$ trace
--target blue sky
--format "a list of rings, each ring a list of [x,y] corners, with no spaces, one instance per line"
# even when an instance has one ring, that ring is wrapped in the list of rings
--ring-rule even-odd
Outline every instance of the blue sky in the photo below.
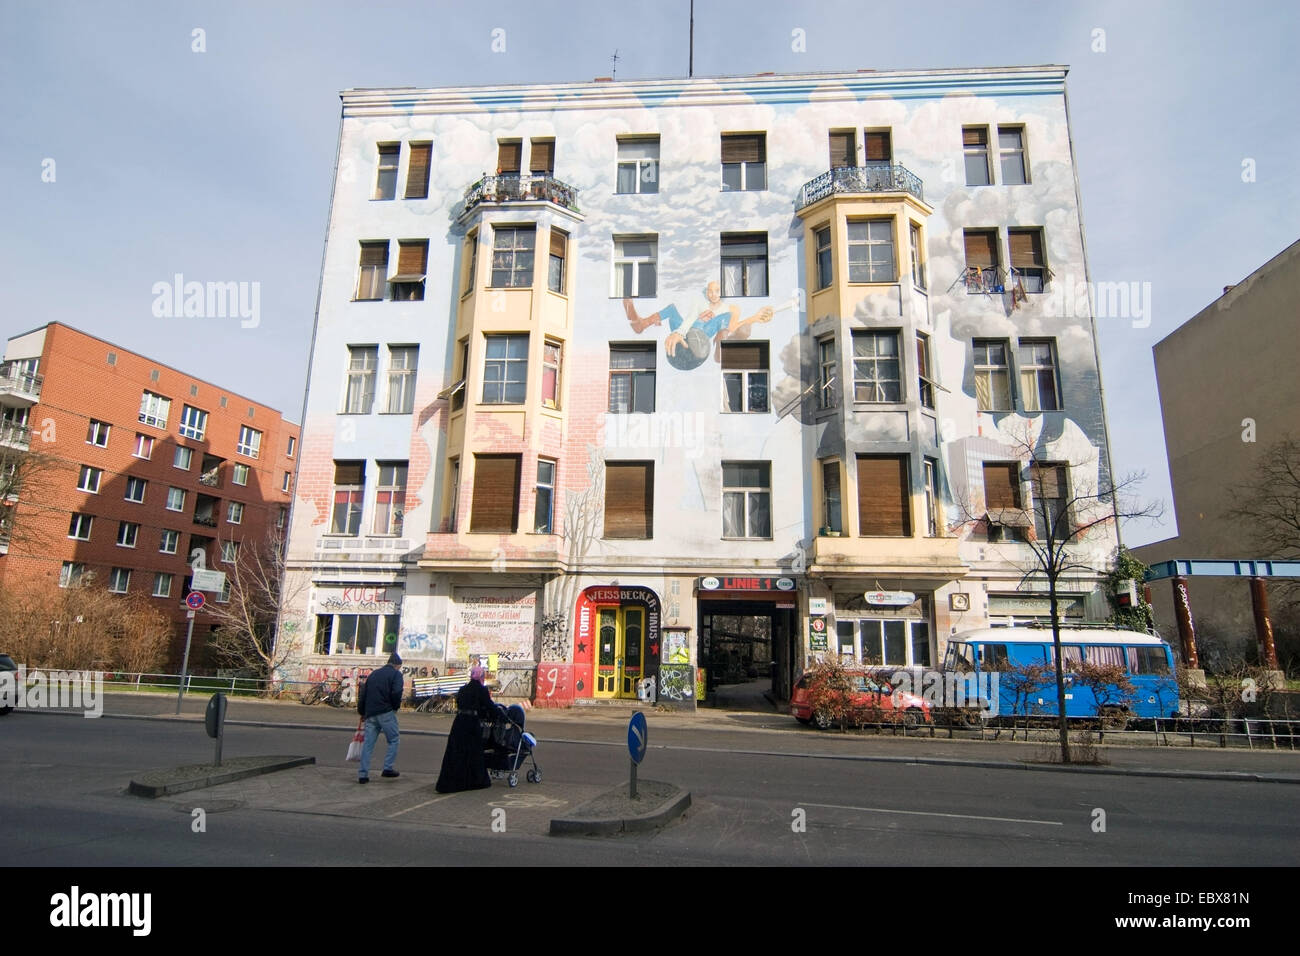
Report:
[[[0,1],[0,337],[59,320],[268,403],[299,420],[338,129],[339,89],[579,81],[609,75],[615,49],[618,79],[682,76],[687,71],[687,0],[635,4],[572,2],[154,2],[116,3]],[[1093,280],[1151,283],[1150,325],[1110,318],[1098,324],[1116,475],[1145,470],[1142,497],[1166,501],[1164,524],[1127,527],[1125,543],[1138,544],[1175,533],[1151,346],[1300,236],[1300,126],[1295,120],[1300,71],[1289,41],[1300,34],[1300,6],[1288,2],[942,3],[696,1],[695,75],[1066,63],[1070,110]],[[243,329],[238,318],[155,318],[152,287],[177,273],[193,280],[260,283],[260,325]],[[492,52],[492,32],[505,29],[505,52]],[[206,52],[192,51],[194,29],[203,29]],[[795,29],[804,31],[806,52],[791,49]],[[54,160],[54,182],[42,181],[47,159]],[[1253,160],[1254,181],[1242,181],[1245,160]]]

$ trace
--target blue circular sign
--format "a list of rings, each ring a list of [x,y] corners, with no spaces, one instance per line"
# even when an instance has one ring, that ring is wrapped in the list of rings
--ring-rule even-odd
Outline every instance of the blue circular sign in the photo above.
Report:
[[[647,722],[644,713],[636,712],[631,717],[628,730],[628,745],[632,760],[638,764],[642,761],[647,747],[648,733]]]

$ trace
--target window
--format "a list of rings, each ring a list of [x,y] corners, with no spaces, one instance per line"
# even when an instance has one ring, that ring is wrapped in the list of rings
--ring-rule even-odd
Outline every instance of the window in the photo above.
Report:
[[[395,196],[400,150],[400,144],[394,143],[378,144],[378,171],[374,193],[371,199],[378,200],[392,200]]]
[[[410,155],[407,182],[404,199],[427,199],[430,169],[431,143],[411,143],[410,148]]]
[[[551,227],[550,232],[550,252],[548,264],[548,290],[560,294],[564,294],[566,290],[566,264],[568,235],[561,230]]]
[[[859,402],[885,403],[902,401],[898,332],[870,332],[854,331],[852,335],[854,374],[854,401]]]
[[[292,458],[294,456],[296,448],[296,436],[289,436],[287,442],[286,457]]]
[[[360,242],[360,271],[356,299],[360,301],[383,300],[388,266],[388,241]]]
[[[460,478],[460,458],[448,459],[447,482],[444,491],[444,500],[447,506],[442,526],[445,531],[450,533],[456,531],[458,516]]]
[[[88,433],[86,442],[99,447],[106,447],[108,443],[110,428],[110,424],[97,420],[91,419],[89,423]]]
[[[857,460],[857,476],[859,503],[859,534],[865,536],[911,537],[910,486],[907,456],[870,456],[858,455]]]
[[[499,140],[497,175],[518,175],[521,169],[522,155],[522,140]]]
[[[494,239],[491,288],[526,288],[532,285],[534,269],[534,257],[536,230],[533,225],[509,227],[493,227]]]
[[[998,127],[998,135],[1001,176],[1000,180],[1003,185],[1028,184],[1028,173],[1024,147],[1024,127]]]
[[[428,246],[428,239],[422,240],[403,240],[398,242],[398,258],[396,274],[389,279],[393,290],[392,295],[393,301],[420,301],[424,299]]]
[[[610,358],[609,413],[653,413],[655,409],[656,367],[656,354],[653,345],[610,345]]]
[[[652,297],[656,294],[657,264],[657,236],[646,236],[614,237],[614,285],[613,296],[619,298]]]
[[[841,470],[839,460],[826,460],[821,462],[821,466],[824,531],[839,534],[843,531],[842,519]]]
[[[166,554],[176,554],[179,543],[179,532],[174,530],[167,530],[165,529],[161,531],[159,552]]]
[[[937,480],[937,460],[926,457],[924,462],[925,503],[926,513],[926,535],[931,538],[940,536],[941,521],[939,515],[939,504]]]
[[[224,604],[229,603],[231,594],[231,583],[228,577],[223,582],[222,587],[215,599],[216,603]]]
[[[771,509],[770,464],[765,462],[733,463],[723,462],[723,536],[729,538],[771,538]]]
[[[1014,462],[984,462],[983,475],[989,540],[1023,540],[1023,530],[1030,523],[1024,510],[1020,479],[1020,466]]]
[[[819,359],[818,402],[818,408],[830,408],[836,405],[836,396],[837,358],[835,341],[833,337],[827,337],[818,340]]]
[[[723,234],[721,238],[722,297],[747,296],[767,296],[767,259],[768,243],[766,233],[749,233],[745,234]]]
[[[1163,647],[1151,646],[1129,646],[1125,649],[1127,668],[1132,674],[1169,674],[1169,662]]]
[[[287,521],[287,509],[283,507],[279,507],[277,515],[276,526],[277,530],[283,530]]]
[[[551,340],[546,340],[544,344],[543,359],[542,388],[542,402],[545,407],[558,408],[558,404],[560,392],[560,376],[562,360],[562,344]]]
[[[1061,408],[1057,384],[1056,361],[1054,350],[1054,340],[1029,340],[1021,339],[1018,346],[1017,362],[1019,367],[1021,395],[1025,411],[1057,411]]]
[[[174,574],[163,572],[155,572],[152,596],[158,598],[168,598],[170,595]]]
[[[476,532],[514,533],[517,529],[521,466],[521,458],[516,455],[475,455],[474,485],[469,531]]]
[[[124,594],[128,592],[131,572],[129,569],[116,567],[111,570],[110,576],[109,589],[112,593]]]
[[[540,176],[553,176],[555,167],[555,141],[551,139],[539,139],[535,138],[530,140],[529,168],[532,174]]]
[[[524,404],[526,395],[529,335],[525,334],[491,335],[486,336],[485,364],[482,402],[486,404]]]
[[[250,470],[248,465],[237,463],[233,465],[232,474],[232,481],[233,485],[246,486],[247,484]]]
[[[61,568],[59,584],[61,588],[75,587],[81,584],[83,577],[86,573],[86,567],[83,563],[64,561]]]
[[[837,632],[840,638],[842,657],[853,657],[853,631],[856,624],[859,631],[861,652],[860,661],[864,666],[914,667],[928,667],[930,662],[929,645],[929,625],[927,621],[911,621],[903,619],[869,619],[856,621],[837,621]]]
[[[118,547],[135,548],[136,546],[140,524],[132,522],[119,522],[119,529],[116,541]]]
[[[198,481],[205,486],[216,488],[221,487],[221,466],[226,460],[208,453],[204,453],[201,460]]]
[[[851,222],[847,223],[848,247],[848,267],[849,281],[854,283],[893,282],[896,278],[892,221],[887,219]]]
[[[102,475],[102,469],[84,465],[80,469],[80,473],[77,488],[78,490],[90,493],[98,493],[100,483]]]
[[[830,155],[830,169],[857,167],[856,134],[854,130],[841,130],[839,131],[831,131],[829,135]]]
[[[1012,411],[1008,357],[1008,347],[1005,341],[976,339],[974,343],[974,364],[977,404],[979,411]]]
[[[137,433],[136,438],[135,448],[132,456],[143,459],[151,459],[154,441],[153,437]]]
[[[282,492],[287,493],[290,491],[292,477],[291,473],[287,471],[283,473],[282,484]]]
[[[910,223],[910,247],[913,285],[923,291],[927,289],[922,241],[920,227],[915,223]]]
[[[660,146],[660,138],[656,136],[644,137],[619,137],[617,145],[617,194],[658,193]]]
[[[405,495],[408,467],[407,462],[378,463],[379,470],[373,533],[377,535],[398,535],[402,534],[405,503]]]
[[[144,479],[136,477],[128,477],[126,483],[124,498],[127,502],[144,503],[147,481]]]
[[[725,343],[721,347],[721,356],[723,391],[723,412],[765,412],[769,410],[768,393],[769,371],[768,360],[769,348],[767,342]]]
[[[378,346],[351,346],[349,350],[349,360],[343,414],[371,414],[375,397],[378,353]]]
[[[245,506],[241,503],[237,502],[228,502],[226,521],[231,524],[241,524]]]
[[[551,534],[553,530],[553,513],[556,463],[550,460],[539,458],[537,463],[536,498],[535,502],[534,533]]]
[[[766,162],[765,133],[752,134],[725,134],[721,136],[722,189],[726,191],[747,190],[766,190]]]
[[[1038,229],[1009,229],[1008,234],[1010,258],[1013,275],[1013,284],[1018,291],[1022,290],[1027,293],[1043,293],[1046,275],[1043,253],[1042,231]]]
[[[1067,509],[1068,489],[1066,469],[1062,464],[1040,463],[1029,466],[1029,475],[1036,540],[1061,542],[1067,539],[1071,533]]]
[[[964,230],[964,242],[966,261],[966,273],[965,280],[968,293],[1002,292],[1000,263],[998,253],[997,232],[993,230]]]
[[[69,538],[85,541],[90,540],[93,517],[90,515],[74,513],[71,517],[68,535]]]
[[[166,429],[171,400],[147,391],[143,393],[138,419],[142,423],[162,429]]]
[[[890,129],[866,129],[864,133],[865,161],[866,165],[889,165],[892,161],[892,135]]]
[[[962,135],[966,180],[966,186],[979,186],[991,184],[988,150],[988,127],[963,127]]]
[[[173,466],[178,469],[187,471],[191,468],[193,450],[184,446],[177,446],[174,451]]]
[[[202,441],[205,435],[208,413],[195,407],[184,405],[179,431],[182,436]]]
[[[237,453],[255,459],[259,458],[262,433],[247,426],[241,426],[237,447]]]
[[[418,346],[389,346],[390,358],[388,380],[387,412],[393,414],[409,414],[413,412],[414,394],[418,355]]]
[[[335,461],[334,502],[331,529],[331,534],[357,536],[360,532],[365,480],[365,461]]]
[[[198,524],[215,528],[218,524],[220,500],[212,496],[199,493],[196,497],[196,506],[193,521]]]
[[[183,489],[172,487],[168,491],[166,506],[167,510],[176,511],[184,511],[186,493]]]
[[[931,365],[930,336],[924,333],[916,332],[916,338],[920,404],[927,409],[934,409],[934,391],[935,387]]]
[[[476,276],[477,262],[478,234],[476,230],[466,238],[466,252],[465,259],[467,263],[467,269],[464,280],[462,295],[466,295],[473,290]]]
[[[649,539],[653,537],[653,482],[654,466],[652,462],[617,462],[606,462],[605,510],[603,534],[604,538]]]
[[[833,279],[831,235],[830,227],[823,227],[815,230],[817,289],[824,289],[831,286]]]
[[[224,563],[236,563],[238,554],[238,541],[229,540],[221,542],[221,561]]]
[[[458,380],[446,390],[439,394],[439,398],[450,395],[451,410],[454,412],[463,409],[466,392],[466,386],[469,369],[469,339],[460,342],[460,359]]]

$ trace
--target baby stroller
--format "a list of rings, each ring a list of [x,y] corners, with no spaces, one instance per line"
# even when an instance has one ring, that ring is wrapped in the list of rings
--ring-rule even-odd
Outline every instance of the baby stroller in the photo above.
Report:
[[[511,788],[518,786],[518,769],[526,762],[532,762],[532,767],[527,770],[526,777],[530,783],[541,783],[542,773],[536,763],[533,751],[537,744],[536,738],[524,730],[525,714],[523,708],[518,705],[512,705],[508,708],[496,703],[488,720],[484,720],[484,756],[489,775],[495,778],[505,777]]]

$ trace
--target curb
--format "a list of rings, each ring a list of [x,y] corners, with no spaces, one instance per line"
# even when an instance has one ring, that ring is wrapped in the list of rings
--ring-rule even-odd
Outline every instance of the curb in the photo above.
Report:
[[[316,764],[315,757],[299,757],[265,758],[270,762],[255,766],[223,771],[212,768],[215,772],[201,774],[170,783],[153,784],[131,779],[128,789],[129,794],[150,798],[172,795],[231,782],[246,778],[300,766]],[[144,781],[154,774],[164,774],[169,771],[154,771],[144,775]]]
[[[612,835],[624,832],[646,832],[660,827],[682,815],[691,804],[691,792],[678,790],[678,794],[657,810],[629,817],[596,819],[573,817],[557,818],[550,821],[550,836],[576,835]],[[614,790],[624,789],[622,785]]]

